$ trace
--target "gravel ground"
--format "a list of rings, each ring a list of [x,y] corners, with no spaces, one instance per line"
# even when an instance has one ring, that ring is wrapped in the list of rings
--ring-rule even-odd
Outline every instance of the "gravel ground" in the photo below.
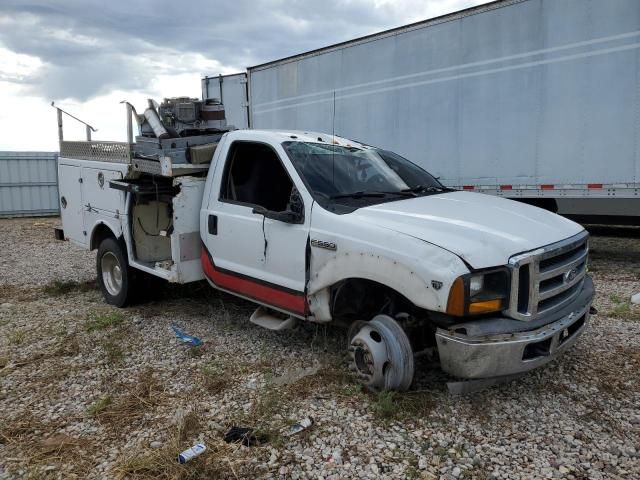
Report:
[[[594,305],[600,310],[580,342],[563,358],[516,381],[465,397],[450,396],[445,389],[446,375],[423,363],[413,391],[403,394],[364,393],[347,373],[342,331],[305,324],[285,333],[268,332],[247,322],[253,306],[202,285],[166,288],[148,303],[123,310],[105,306],[94,282],[94,255],[52,238],[53,219],[0,220],[0,478],[479,478],[640,478],[640,307],[629,304],[629,297],[640,290],[640,231],[594,228],[591,268],[599,295]],[[232,425],[256,427],[259,444],[251,447],[224,443],[221,435]],[[175,463],[175,454],[198,441],[205,442],[208,451],[183,467]],[[192,349],[178,342],[170,327],[173,323],[204,340],[204,346]],[[295,436],[286,435],[293,422],[308,416],[316,420],[313,427]]]

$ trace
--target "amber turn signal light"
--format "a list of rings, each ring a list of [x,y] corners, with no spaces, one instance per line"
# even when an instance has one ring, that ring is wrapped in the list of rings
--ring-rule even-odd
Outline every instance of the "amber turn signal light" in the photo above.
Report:
[[[454,282],[450,290],[447,305],[447,314],[458,316],[465,316],[465,287],[463,278],[459,276]]]
[[[469,304],[469,313],[472,314],[486,313],[498,311],[502,310],[502,299],[494,299],[485,301],[473,302]]]

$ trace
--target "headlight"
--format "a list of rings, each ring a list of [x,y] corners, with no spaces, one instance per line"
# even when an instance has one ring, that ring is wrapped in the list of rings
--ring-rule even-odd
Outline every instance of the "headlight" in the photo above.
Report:
[[[459,277],[455,280],[450,290],[447,307],[447,313],[456,316],[462,316],[496,312],[508,308],[510,273],[505,267],[482,272],[477,272]]]

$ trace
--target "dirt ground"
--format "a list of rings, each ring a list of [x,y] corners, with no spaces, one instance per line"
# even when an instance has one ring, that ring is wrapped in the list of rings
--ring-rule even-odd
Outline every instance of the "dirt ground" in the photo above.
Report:
[[[149,302],[121,310],[105,305],[95,284],[95,254],[52,239],[56,219],[0,219],[0,478],[122,478],[145,479],[266,478],[527,478],[640,478],[640,306],[630,304],[630,295],[640,292],[640,229],[592,228],[590,269],[598,291],[595,307],[599,310],[580,342],[564,357],[513,382],[464,397],[451,396],[446,389],[447,377],[432,366],[421,362],[413,390],[402,394],[364,392],[346,369],[345,335],[338,329],[302,324],[288,332],[268,332],[248,322],[253,306],[203,285],[159,287]],[[254,427],[256,440],[252,446],[224,443],[223,434],[230,426]],[[199,441],[208,446],[206,452],[184,466],[176,463],[176,454]],[[175,337],[172,324],[203,340],[202,347],[188,347]],[[300,434],[289,436],[291,425],[310,415],[315,425]]]

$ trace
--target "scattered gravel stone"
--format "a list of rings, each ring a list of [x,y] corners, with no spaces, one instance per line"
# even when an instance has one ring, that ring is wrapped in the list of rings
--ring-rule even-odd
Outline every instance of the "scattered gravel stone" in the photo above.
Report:
[[[361,478],[420,479],[640,478],[640,308],[629,301],[640,283],[640,236],[636,228],[625,238],[600,228],[591,239],[591,269],[597,287],[597,311],[581,340],[562,358],[511,383],[461,398],[448,395],[445,384],[450,378],[420,359],[417,365],[418,375],[411,393],[396,395],[390,406],[379,395],[363,392],[345,372],[343,331],[301,323],[291,332],[269,332],[247,321],[255,306],[202,285],[162,287],[149,302],[119,310],[105,304],[96,288],[84,285],[95,278],[95,254],[51,238],[56,219],[0,219],[0,479],[53,478],[117,479],[128,464],[138,465],[150,454],[172,460],[162,468],[175,468],[173,456],[199,442],[207,444],[207,452],[182,467],[195,478],[357,479]],[[255,428],[260,443],[250,446],[224,443],[222,436],[233,425]],[[189,349],[178,343],[170,327],[173,322],[204,341],[202,348]],[[315,425],[296,436],[285,435],[292,424],[309,415]],[[42,289],[53,282],[77,282],[78,286],[59,296]],[[43,441],[57,435],[66,440],[51,452]],[[99,317],[109,326],[89,332],[86,323]],[[157,471],[134,478],[175,478]],[[195,470],[203,465],[216,469],[203,474]],[[290,374],[299,371],[312,372],[307,376]]]

